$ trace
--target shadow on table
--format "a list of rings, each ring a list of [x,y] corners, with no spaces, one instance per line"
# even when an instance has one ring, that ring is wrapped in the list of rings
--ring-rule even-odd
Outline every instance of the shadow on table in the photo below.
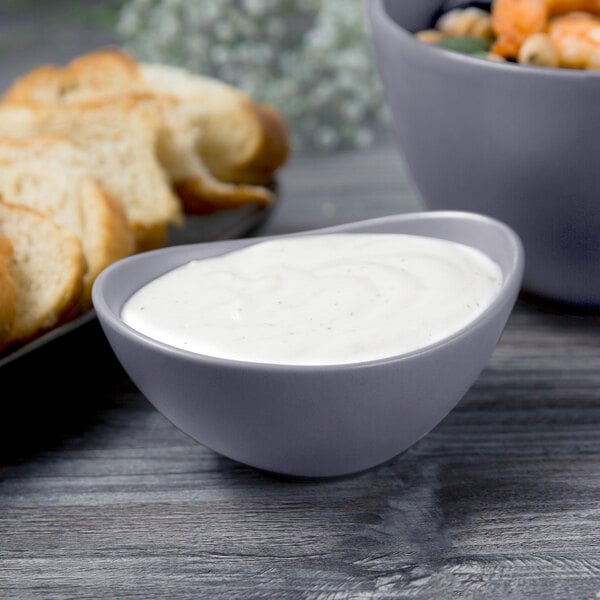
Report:
[[[94,416],[105,408],[109,391],[117,385],[132,386],[109,346],[97,320],[94,318],[52,342],[38,347],[15,360],[3,365],[0,371],[0,379],[2,403],[2,417],[0,421],[0,465],[10,463],[52,446],[65,437],[84,430]]]
[[[594,321],[600,322],[600,306],[580,305],[576,305],[550,299],[534,293],[526,291],[522,291],[519,295],[519,301],[524,305],[544,313],[548,313],[559,316],[587,319]]]

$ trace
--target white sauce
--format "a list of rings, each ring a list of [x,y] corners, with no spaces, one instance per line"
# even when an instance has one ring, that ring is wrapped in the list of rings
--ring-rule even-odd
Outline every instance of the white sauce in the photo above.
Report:
[[[312,235],[269,240],[217,257],[194,261],[170,271],[144,286],[127,301],[122,312],[124,322],[147,336],[176,347],[210,356],[254,362],[307,365],[352,363],[403,354],[432,344],[462,329],[487,307],[500,289],[502,277],[500,267],[480,251],[464,245],[428,237],[399,234],[367,234],[347,233]]]

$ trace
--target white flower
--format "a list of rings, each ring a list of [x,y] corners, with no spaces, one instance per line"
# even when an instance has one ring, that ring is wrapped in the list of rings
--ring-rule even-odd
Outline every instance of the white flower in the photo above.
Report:
[[[295,149],[328,151],[346,147],[361,147],[370,144],[378,127],[387,117],[367,30],[364,0],[219,0],[126,0],[119,14],[117,29],[125,48],[142,60],[175,64],[220,79],[244,90],[257,100],[274,105],[288,121]]]

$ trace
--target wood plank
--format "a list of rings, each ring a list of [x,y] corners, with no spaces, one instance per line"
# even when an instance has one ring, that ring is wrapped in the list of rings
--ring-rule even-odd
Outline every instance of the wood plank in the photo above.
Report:
[[[357,476],[319,481],[274,477],[219,456],[183,435],[149,404],[115,362],[98,328],[92,326],[61,349],[59,356],[81,357],[75,369],[84,369],[90,386],[80,387],[46,354],[39,355],[37,365],[5,377],[3,435],[0,478],[0,598],[264,598],[373,599],[396,598],[598,598],[600,591],[600,322],[596,316],[557,311],[527,300],[519,301],[498,346],[480,377],[449,416],[411,449],[386,464]],[[402,170],[393,170],[399,155],[389,146],[362,154],[328,159],[301,158],[288,168],[283,183],[288,195],[265,230],[275,233],[418,209],[418,198]],[[50,390],[63,390],[56,403],[49,405]]]
[[[321,481],[292,480],[270,476],[220,457],[181,434],[124,381],[94,409],[75,433],[67,430],[61,440],[4,471],[0,484],[0,596],[19,590],[26,597],[88,597],[192,597],[200,590],[208,591],[204,597],[429,598],[448,590],[460,591],[463,597],[501,598],[512,592],[519,597],[594,598],[600,575],[600,469],[600,333],[598,324],[519,305],[488,366],[457,408],[435,430],[397,459],[359,476]]]

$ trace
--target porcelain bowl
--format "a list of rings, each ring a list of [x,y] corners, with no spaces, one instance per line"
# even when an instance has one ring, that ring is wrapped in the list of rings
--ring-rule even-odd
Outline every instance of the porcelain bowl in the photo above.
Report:
[[[508,224],[521,236],[527,257],[522,291],[541,299],[596,310],[600,309],[600,170],[597,159],[600,154],[600,118],[598,114],[600,72],[538,67],[483,59],[420,42],[413,33],[430,27],[444,0],[369,0],[367,18],[395,138],[426,208],[472,211],[487,214]]]
[[[374,219],[290,235],[339,232],[410,233],[461,242],[481,250],[500,265],[503,277],[501,289],[488,308],[464,329],[424,349],[391,358],[351,364],[317,366],[265,364],[215,358],[178,349],[149,338],[126,325],[120,316],[124,304],[135,291],[160,275],[191,260],[207,258],[259,242],[261,237],[169,247],[140,254],[114,263],[99,275],[93,289],[93,302],[102,329],[121,364],[146,398],[179,429],[215,452],[264,471],[300,477],[324,477],[346,475],[374,467],[400,454],[432,429],[449,413],[477,378],[495,348],[515,302],[520,287],[524,261],[523,247],[516,233],[509,226],[486,216],[456,211],[429,211]]]

